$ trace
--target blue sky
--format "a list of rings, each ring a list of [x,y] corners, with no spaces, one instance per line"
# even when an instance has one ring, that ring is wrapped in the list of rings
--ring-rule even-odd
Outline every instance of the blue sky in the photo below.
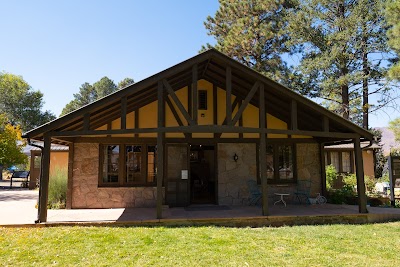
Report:
[[[214,43],[213,37],[207,36],[203,23],[208,15],[214,15],[218,7],[218,0],[178,0],[160,1],[150,0],[112,1],[98,0],[40,1],[16,0],[14,1],[1,1],[0,16],[0,70],[22,76],[33,88],[44,93],[45,109],[50,110],[58,116],[65,105],[73,98],[73,94],[78,92],[80,85],[85,82],[94,83],[106,75],[116,83],[127,77],[139,81],[197,54],[203,44]],[[400,115],[389,110],[387,114],[371,115],[370,126],[384,126],[391,120]]]

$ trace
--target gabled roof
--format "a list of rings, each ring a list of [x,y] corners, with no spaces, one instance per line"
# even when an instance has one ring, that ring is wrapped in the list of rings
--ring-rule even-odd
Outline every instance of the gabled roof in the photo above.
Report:
[[[214,49],[210,49],[178,64],[156,74],[85,106],[64,116],[43,125],[26,133],[25,137],[39,140],[43,140],[43,134],[50,131],[73,131],[83,129],[84,115],[89,113],[90,129],[95,129],[107,123],[120,117],[122,105],[121,99],[127,97],[127,113],[157,100],[157,89],[158,81],[166,79],[173,89],[177,90],[192,83],[193,68],[197,68],[198,80],[205,79],[223,89],[225,88],[226,79],[225,75],[226,67],[230,66],[232,70],[232,94],[244,98],[257,80],[265,84],[265,95],[266,111],[272,115],[286,122],[290,121],[291,115],[290,108],[293,99],[297,102],[298,128],[302,130],[313,131],[322,131],[324,116],[329,119],[329,132],[355,133],[366,139],[372,140],[373,135],[369,132],[353,123],[329,111],[321,106],[284,86],[251,69]],[[250,103],[258,108],[259,103],[257,93]]]

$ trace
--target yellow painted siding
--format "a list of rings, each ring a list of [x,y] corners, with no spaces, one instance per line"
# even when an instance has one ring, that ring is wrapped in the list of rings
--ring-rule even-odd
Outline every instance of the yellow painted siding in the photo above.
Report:
[[[207,110],[198,110],[198,125],[213,125],[214,121],[214,101],[217,101],[217,124],[221,126],[226,116],[226,91],[217,87],[217,99],[213,100],[213,84],[203,79],[198,81],[198,90],[207,90]],[[139,109],[139,125],[135,125],[135,112],[128,113],[126,119],[126,129],[133,129],[137,127],[144,128],[157,128],[157,101],[155,101]],[[252,104],[248,104],[243,113],[243,127],[259,128],[259,109]],[[277,129],[288,130],[287,123],[267,113],[267,129]],[[165,121],[167,127],[177,127],[179,125],[167,103],[165,106]],[[180,100],[186,111],[188,111],[188,87],[184,87],[174,92]],[[188,125],[184,117],[170,96],[168,96],[184,126]],[[193,138],[213,138],[213,133],[193,133]],[[111,122],[111,129],[121,129],[121,119],[119,118]],[[185,136],[181,133],[167,133],[166,138],[182,138]],[[220,136],[223,138],[238,138],[240,134],[234,133],[225,133]],[[244,138],[258,138],[260,134],[254,133],[243,133]],[[284,134],[268,134],[268,138],[289,138]],[[138,137],[157,137],[156,133],[141,133]],[[307,136],[293,135],[292,138],[311,138],[313,137]],[[238,110],[238,105],[232,112],[233,119]],[[108,125],[105,125],[95,130],[106,130]],[[115,136],[123,136],[130,137],[135,135],[133,134],[120,135],[114,135]],[[232,95],[231,100],[233,102],[237,96]],[[236,125],[238,127],[239,121]]]
[[[165,122],[167,127],[170,127],[179,126],[179,125],[174,116],[171,110],[167,104],[166,103],[165,110]],[[181,102],[187,112],[188,110],[188,87],[185,87],[181,89],[176,91],[175,93]],[[184,126],[188,125],[183,115],[178,108],[170,96],[169,98],[173,106],[182,122]],[[181,133],[167,133],[166,136],[168,138],[182,138],[185,136]]]
[[[226,117],[226,91],[218,87],[217,92],[218,110],[217,119],[218,125],[222,125],[223,122]],[[221,135],[221,138],[238,138],[239,136],[238,134],[234,133],[225,133]],[[238,108],[235,108],[232,112],[232,118],[233,118],[238,110]],[[236,96],[232,95],[231,98],[231,102],[235,101]],[[238,126],[238,123],[235,125]]]
[[[157,126],[157,101],[155,101],[139,109],[139,128],[156,128]],[[143,134],[139,134],[139,137],[157,137],[157,133],[141,133]]]
[[[207,110],[198,110],[198,125],[213,125],[213,116],[214,112],[213,107],[213,84],[203,79],[198,81],[197,86],[198,90],[206,90],[207,92]],[[195,133],[191,136],[194,138],[213,138],[213,134],[211,133]]]

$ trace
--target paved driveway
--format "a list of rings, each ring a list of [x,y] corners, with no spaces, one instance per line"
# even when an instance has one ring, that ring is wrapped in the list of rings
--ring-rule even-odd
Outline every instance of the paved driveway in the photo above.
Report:
[[[32,224],[37,218],[37,210],[35,207],[38,197],[38,190],[16,189],[0,189],[0,225],[11,224]]]

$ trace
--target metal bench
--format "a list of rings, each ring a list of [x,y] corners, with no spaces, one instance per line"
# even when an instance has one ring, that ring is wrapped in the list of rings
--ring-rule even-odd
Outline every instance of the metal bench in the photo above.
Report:
[[[21,187],[24,187],[24,183],[26,185],[28,184],[28,180],[30,172],[28,171],[14,171],[10,179],[10,188],[12,188],[13,180],[16,180],[21,181],[22,179]]]

